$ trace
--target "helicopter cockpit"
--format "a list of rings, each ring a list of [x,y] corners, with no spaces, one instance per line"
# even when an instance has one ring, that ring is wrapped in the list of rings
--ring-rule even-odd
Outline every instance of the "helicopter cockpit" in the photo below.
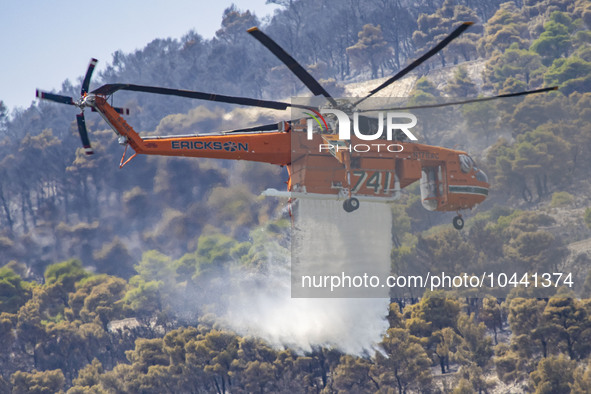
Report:
[[[459,154],[458,158],[460,170],[469,179],[474,179],[477,183],[466,181],[458,183],[458,178],[451,177],[456,181],[448,185],[445,163],[441,162],[436,164],[424,165],[421,170],[420,190],[421,192],[421,201],[424,208],[431,211],[436,210],[441,210],[448,202],[448,190],[457,195],[467,194],[469,195],[478,194],[488,195],[488,185],[485,186],[478,183],[484,183],[488,184],[488,177],[482,170],[477,167],[474,160],[468,154]],[[460,204],[459,208],[466,208]]]
[[[460,166],[461,171],[467,174],[474,170],[476,179],[481,182],[485,182],[488,183],[488,178],[486,174],[481,170],[477,168],[474,161],[470,156],[463,154],[459,154],[459,158]]]

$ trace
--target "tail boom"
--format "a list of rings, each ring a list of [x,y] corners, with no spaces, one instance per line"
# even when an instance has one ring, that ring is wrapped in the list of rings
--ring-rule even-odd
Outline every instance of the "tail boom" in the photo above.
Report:
[[[97,95],[94,99],[93,105],[107,123],[116,133],[120,138],[120,143],[130,145],[137,154],[197,157],[221,159],[242,160],[261,162],[279,165],[288,165],[291,161],[291,140],[290,133],[284,131],[197,135],[161,137],[148,137],[142,138],[117,112],[114,108],[109,105],[104,97]]]

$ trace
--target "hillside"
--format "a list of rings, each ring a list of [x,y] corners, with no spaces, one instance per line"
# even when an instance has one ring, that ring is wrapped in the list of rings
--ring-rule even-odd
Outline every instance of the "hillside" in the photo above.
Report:
[[[591,269],[591,162],[586,158],[591,146],[591,6],[588,1],[530,0],[523,3],[488,1],[385,2],[370,0],[340,2],[297,0],[276,2],[282,7],[262,29],[297,60],[335,96],[363,96],[439,42],[463,20],[479,21],[441,52],[377,95],[395,104],[418,106],[557,86],[559,91],[451,107],[413,110],[421,143],[466,150],[492,184],[486,201],[465,214],[466,226],[459,232],[450,225],[454,214],[424,210],[417,181],[403,190],[400,200],[390,205],[363,205],[363,221],[343,212],[342,205],[315,201],[290,205],[284,200],[259,196],[267,188],[286,190],[287,169],[262,163],[171,157],[138,157],[122,169],[117,168],[122,152],[114,134],[98,116],[87,111],[86,120],[95,154],[87,157],[79,145],[74,108],[44,101],[10,115],[0,110],[0,338],[5,350],[0,356],[0,392],[86,393],[95,392],[233,392],[360,393],[379,392],[591,392]],[[90,87],[122,82],[275,100],[310,94],[288,69],[244,31],[260,22],[249,12],[232,7],[225,11],[217,37],[207,41],[194,31],[179,40],[161,38],[132,53],[116,52],[105,73],[94,76]],[[289,118],[290,113],[120,91],[114,104],[132,109],[127,121],[143,135],[192,134],[265,124]],[[321,267],[375,268],[399,278],[461,276],[497,279],[497,286],[404,286],[381,289],[382,298],[291,298],[292,263],[303,256]],[[57,94],[79,96],[80,84],[65,83]]]

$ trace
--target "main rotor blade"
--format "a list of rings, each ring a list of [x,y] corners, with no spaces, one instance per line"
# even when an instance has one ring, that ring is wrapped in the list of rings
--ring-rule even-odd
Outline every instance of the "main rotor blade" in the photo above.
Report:
[[[42,99],[70,105],[75,105],[75,103],[72,97],[64,96],[51,93],[45,92],[38,90],[36,90],[36,97]]]
[[[88,91],[91,77],[98,60],[94,58],[91,58],[85,77],[82,84],[81,91],[81,96],[84,96]]]
[[[285,110],[289,107],[298,107],[289,103],[232,96],[219,95],[210,93],[158,87],[136,85],[132,84],[107,84],[93,91],[94,94],[109,95],[119,90],[124,90],[177,96],[225,103],[236,104],[281,110]]]
[[[126,108],[114,107],[112,108],[118,113],[122,115],[130,115],[130,109]],[[95,107],[91,107],[92,112],[98,112],[98,111]]]
[[[319,83],[315,78],[311,75],[290,55],[274,41],[256,27],[252,27],[246,31],[266,47],[280,60],[290,69],[293,74],[297,76],[314,95],[322,95],[328,99],[333,106],[338,106],[336,102],[324,88]]]
[[[87,155],[90,155],[94,153],[92,147],[91,147],[85,122],[84,114],[82,113],[81,113],[76,116],[77,119],[78,129],[81,138],[82,144],[84,148]]]
[[[404,76],[447,46],[450,42],[461,34],[474,23],[472,22],[464,22],[437,45],[402,70],[373,90],[365,97],[355,103],[354,106],[355,106],[376,93]]]
[[[405,110],[427,108],[434,108],[457,105],[460,105],[478,102],[482,102],[494,100],[502,98],[514,97],[540,93],[557,90],[559,88],[556,86],[552,87],[544,88],[534,90],[512,93],[505,94],[489,97],[478,98],[446,103],[430,104],[420,105],[414,106],[400,107],[388,109],[373,109],[361,110],[358,112],[371,112],[389,110]]]

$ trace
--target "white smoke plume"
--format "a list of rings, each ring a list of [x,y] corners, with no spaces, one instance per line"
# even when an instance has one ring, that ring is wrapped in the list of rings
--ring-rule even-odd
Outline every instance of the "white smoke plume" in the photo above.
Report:
[[[232,283],[239,283],[237,287],[225,290],[228,301],[222,323],[240,334],[259,337],[278,347],[289,347],[301,352],[307,352],[318,346],[336,348],[346,353],[358,355],[373,354],[374,345],[380,341],[388,327],[386,318],[389,302],[387,287],[378,289],[371,295],[378,298],[291,298],[291,274],[289,256],[275,256],[270,263],[268,271],[263,274],[252,274],[236,273],[232,276],[243,275],[238,281],[233,277]],[[292,260],[297,258],[299,272],[313,274],[321,267],[329,267],[331,272],[344,272],[350,275],[355,275],[370,271],[381,276],[382,281],[389,274],[391,243],[391,211],[387,204],[362,203],[358,211],[347,213],[342,209],[342,202],[329,201],[303,200],[298,203],[292,236],[293,247]]]

